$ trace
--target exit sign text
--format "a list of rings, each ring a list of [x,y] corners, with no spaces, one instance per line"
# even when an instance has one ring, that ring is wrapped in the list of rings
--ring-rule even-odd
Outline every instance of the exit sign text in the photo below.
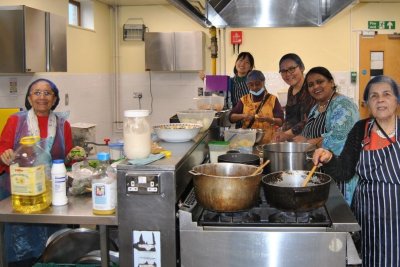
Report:
[[[368,29],[395,29],[395,21],[368,21]]]

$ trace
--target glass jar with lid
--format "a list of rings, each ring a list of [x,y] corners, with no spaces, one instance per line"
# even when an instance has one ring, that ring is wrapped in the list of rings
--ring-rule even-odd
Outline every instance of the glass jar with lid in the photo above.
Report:
[[[125,110],[124,113],[124,124],[123,128],[124,146],[124,150],[125,156],[129,159],[139,159],[146,158],[150,155],[151,151],[151,128],[147,120],[149,114],[149,110]]]

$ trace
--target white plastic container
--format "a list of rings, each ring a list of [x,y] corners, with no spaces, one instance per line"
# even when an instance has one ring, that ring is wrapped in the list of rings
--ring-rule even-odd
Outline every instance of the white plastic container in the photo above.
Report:
[[[111,143],[107,146],[109,146],[110,152],[110,159],[113,161],[118,160],[124,157],[124,153],[123,150],[124,144],[122,143]]]
[[[151,127],[147,121],[147,117],[149,114],[149,110],[125,110],[124,113],[124,125],[123,129],[124,145],[124,150],[125,156],[129,159],[141,159],[146,158],[150,155],[151,151]]]
[[[210,141],[208,144],[209,148],[210,158],[210,162],[213,163],[218,163],[218,156],[225,154],[229,149],[229,142],[225,141]]]
[[[67,173],[66,168],[64,164],[64,160],[62,159],[55,159],[54,161],[53,159],[53,164],[51,169],[52,185],[52,205],[55,206],[60,206],[65,205],[68,203],[67,192],[67,185],[66,187],[67,181]]]

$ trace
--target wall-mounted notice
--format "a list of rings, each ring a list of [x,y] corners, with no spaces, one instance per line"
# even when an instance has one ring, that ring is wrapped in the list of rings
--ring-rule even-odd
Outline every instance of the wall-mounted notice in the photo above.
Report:
[[[17,89],[17,78],[10,78],[9,81],[9,90],[10,94],[17,94],[18,90]]]
[[[368,29],[394,29],[396,28],[395,21],[368,21]]]
[[[133,231],[133,260],[132,267],[161,267],[161,252],[160,231]]]

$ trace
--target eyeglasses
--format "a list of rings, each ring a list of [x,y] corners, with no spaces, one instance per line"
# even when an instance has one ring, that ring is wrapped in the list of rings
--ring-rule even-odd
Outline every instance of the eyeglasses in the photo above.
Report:
[[[54,92],[48,91],[35,91],[30,93],[32,94],[30,95],[34,95],[38,97],[43,96],[48,97],[54,95]]]
[[[309,89],[310,88],[311,88],[315,86],[316,85],[320,85],[326,82],[327,82],[327,80],[321,79],[319,80],[314,81],[316,82],[310,82],[307,84]]]
[[[282,76],[283,75],[287,73],[292,74],[294,73],[297,67],[300,67],[297,65],[295,66],[290,67],[287,69],[280,69],[279,72]]]

